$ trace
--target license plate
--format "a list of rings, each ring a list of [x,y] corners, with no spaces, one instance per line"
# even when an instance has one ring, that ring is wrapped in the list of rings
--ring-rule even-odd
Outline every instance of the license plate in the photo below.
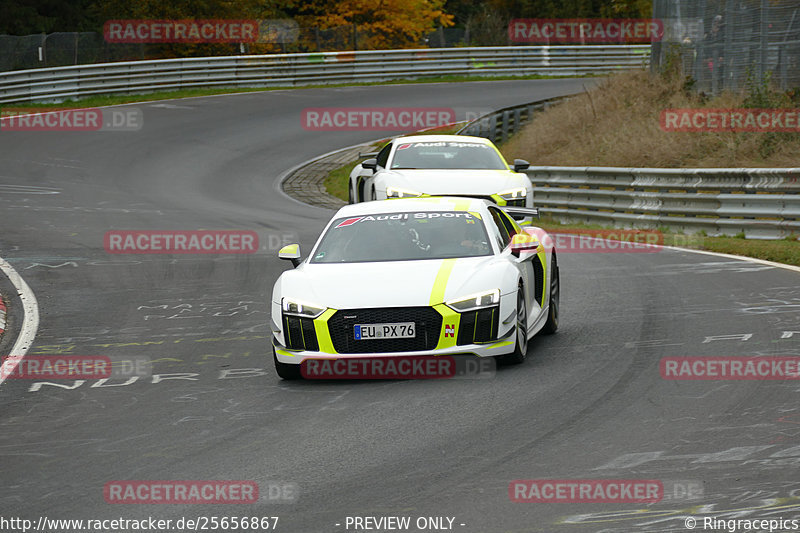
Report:
[[[355,340],[385,339],[406,338],[415,338],[415,322],[407,322],[405,323],[392,323],[374,324],[354,325],[354,336]]]

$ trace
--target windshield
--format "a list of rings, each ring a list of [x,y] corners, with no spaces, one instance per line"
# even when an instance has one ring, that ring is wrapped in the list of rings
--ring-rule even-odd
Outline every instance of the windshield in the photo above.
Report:
[[[483,143],[469,142],[417,142],[401,144],[396,148],[390,169],[475,169],[506,170],[507,166],[502,158],[493,147]]]
[[[333,263],[395,261],[484,256],[492,253],[485,228],[477,213],[463,212],[405,212],[335,219],[322,239],[311,260],[312,263]]]

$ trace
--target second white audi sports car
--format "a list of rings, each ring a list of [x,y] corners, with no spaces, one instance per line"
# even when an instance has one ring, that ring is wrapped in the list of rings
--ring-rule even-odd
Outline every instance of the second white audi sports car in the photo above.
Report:
[[[540,331],[551,333],[558,328],[560,281],[556,253],[548,233],[537,227],[522,228],[509,214],[533,215],[536,211],[523,208],[501,208],[486,200],[452,197],[431,197],[348,205],[338,211],[304,260],[297,244],[285,246],[278,256],[292,261],[295,268],[283,273],[274,284],[271,305],[274,361],[278,375],[285,379],[298,379],[303,359],[398,356],[471,354],[479,356],[498,356],[506,362],[519,363],[525,360],[529,338]]]
[[[361,162],[350,172],[349,195],[350,203],[387,199],[444,195],[483,198],[502,206],[533,207],[533,187],[530,179],[522,172],[530,166],[526,161],[517,159],[511,168],[493,143],[486,138],[454,135],[420,135],[396,138],[384,146],[374,158]]]

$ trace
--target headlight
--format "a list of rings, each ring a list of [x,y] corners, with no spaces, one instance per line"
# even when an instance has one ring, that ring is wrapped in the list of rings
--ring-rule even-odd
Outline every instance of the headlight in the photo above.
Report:
[[[502,191],[496,194],[501,197],[508,201],[509,200],[525,199],[527,195],[527,191],[525,187],[518,188]]]
[[[461,313],[488,307],[499,304],[500,298],[500,289],[495,289],[490,291],[474,294],[469,296],[446,302],[447,305],[454,310]]]
[[[282,309],[285,314],[293,315],[302,317],[315,318],[322,314],[325,310],[325,308],[304,303],[294,300],[290,300],[286,298],[282,298]]]
[[[403,189],[391,186],[386,188],[386,194],[387,198],[396,198],[413,197],[417,197],[422,196],[423,193],[415,191]]]

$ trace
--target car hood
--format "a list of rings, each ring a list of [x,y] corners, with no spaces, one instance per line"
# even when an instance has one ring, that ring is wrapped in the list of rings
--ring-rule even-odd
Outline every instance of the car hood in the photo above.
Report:
[[[522,187],[530,188],[531,183],[527,175],[507,170],[457,170],[445,169],[439,170],[421,169],[419,170],[401,170],[383,172],[376,177],[375,184],[378,189],[384,190],[388,186],[393,186],[432,195],[463,194],[488,196],[505,190]]]
[[[333,264],[305,263],[297,269],[285,272],[279,279],[273,296],[293,298],[305,303],[338,309],[385,307],[427,306],[474,293],[500,287],[500,269],[504,268],[504,262],[496,256],[486,256],[473,258],[381,262],[371,263],[339,263]]]

